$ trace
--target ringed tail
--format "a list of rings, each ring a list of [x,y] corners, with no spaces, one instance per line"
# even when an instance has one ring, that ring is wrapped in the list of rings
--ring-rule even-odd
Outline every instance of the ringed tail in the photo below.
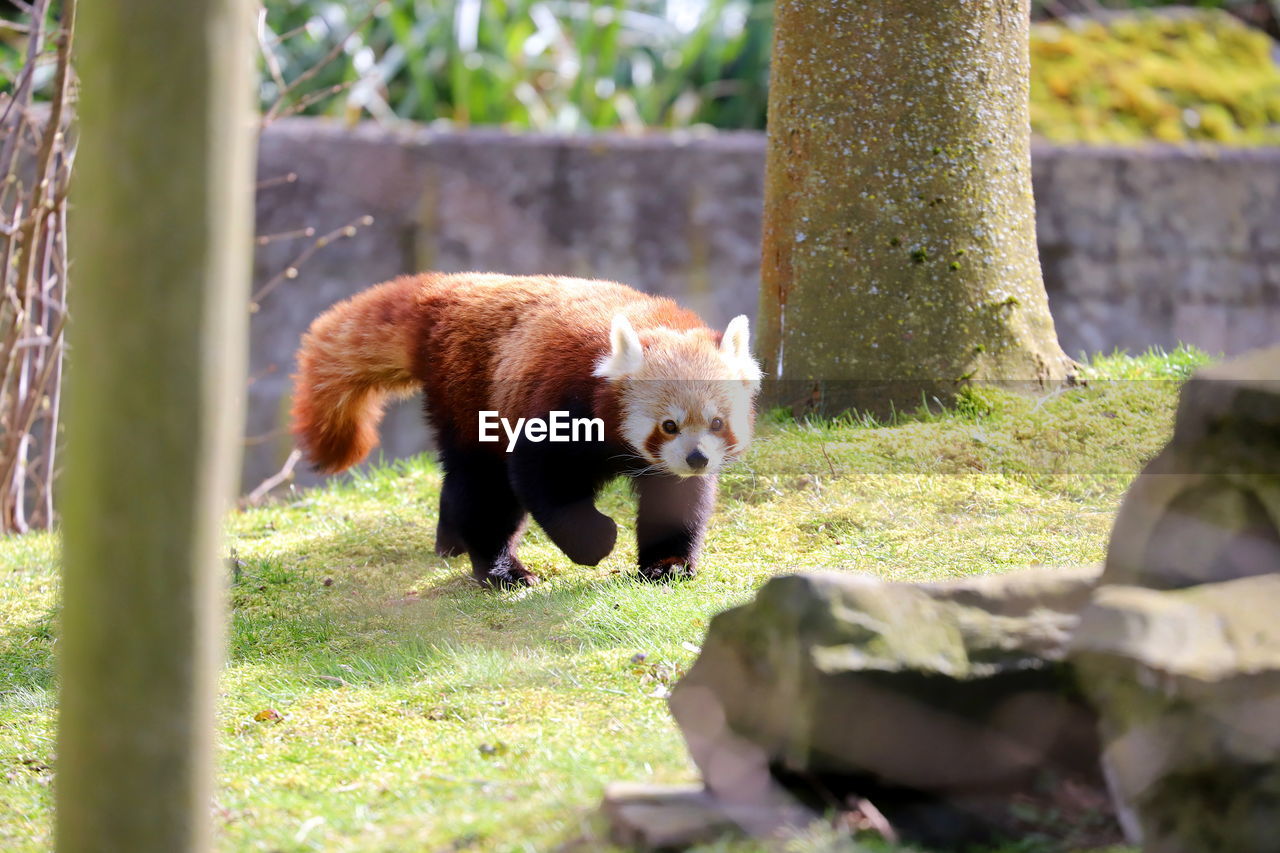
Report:
[[[414,282],[402,278],[365,291],[337,304],[316,319],[303,337],[297,356],[298,369],[293,378],[292,431],[300,447],[318,472],[336,473],[361,462],[378,442],[378,427],[388,398],[408,395],[421,387],[410,368],[411,342],[418,326],[418,303],[413,294]]]

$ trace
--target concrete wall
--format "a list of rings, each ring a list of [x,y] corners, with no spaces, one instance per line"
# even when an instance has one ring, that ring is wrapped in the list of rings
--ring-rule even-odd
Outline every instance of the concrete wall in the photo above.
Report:
[[[374,224],[312,256],[299,273],[263,299],[252,321],[252,367],[245,483],[250,486],[277,469],[292,445],[286,431],[288,379],[298,339],[316,313],[360,288],[405,272],[427,269],[569,274],[617,279],[652,292],[672,295],[717,325],[738,313],[756,314],[764,152],[763,135],[750,133],[559,138],[509,135],[493,131],[444,133],[417,127],[394,131],[366,125],[353,129],[302,119],[277,122],[261,142],[259,176],[264,180],[296,172],[297,181],[262,189],[258,205],[260,235],[311,226],[324,232],[369,213]],[[1280,150],[1208,153],[1172,148],[1135,150],[1037,147],[1033,157],[1042,262],[1060,337],[1068,353],[1190,343],[1228,353],[1280,340]],[[415,400],[388,413],[382,444],[390,457],[415,453],[426,443]],[[289,263],[308,241],[276,241],[258,251],[255,275],[260,284]]]
[[[1059,337],[1068,353],[1107,351],[1117,348],[1138,351],[1154,345],[1170,348],[1183,341],[1213,352],[1232,354],[1280,340],[1280,149],[1198,151],[1165,146],[1146,149],[1041,147],[1033,151],[1033,173],[1041,264]]]

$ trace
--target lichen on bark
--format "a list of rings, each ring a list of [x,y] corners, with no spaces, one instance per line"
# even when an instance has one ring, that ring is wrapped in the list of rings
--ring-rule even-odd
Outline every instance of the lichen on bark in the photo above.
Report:
[[[776,379],[775,400],[789,402],[801,393],[806,406],[827,414],[853,407],[873,411],[913,409],[924,399],[948,400],[966,381],[997,380],[1038,386],[1067,379],[1075,366],[1058,345],[1039,266],[1031,185],[1028,104],[1028,0],[962,0],[941,4],[923,0],[778,0],[770,98],[760,325],[760,356]]]

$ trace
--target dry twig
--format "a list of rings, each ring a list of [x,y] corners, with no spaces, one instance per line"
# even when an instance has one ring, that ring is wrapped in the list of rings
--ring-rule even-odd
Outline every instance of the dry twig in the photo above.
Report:
[[[243,503],[248,506],[257,506],[274,489],[285,482],[292,479],[294,470],[297,464],[301,459],[301,452],[295,448],[287,458],[280,471],[266,479],[244,498]]]
[[[53,481],[57,472],[58,431],[67,286],[66,193],[75,148],[64,127],[70,99],[72,35],[76,0],[62,0],[57,25],[49,35],[55,44],[54,75],[47,108],[34,108],[34,67],[44,54],[50,0],[21,5],[28,11],[26,62],[0,117],[0,283],[4,286],[0,308],[0,496],[0,530],[18,532],[53,524]]]
[[[298,278],[300,267],[316,253],[337,240],[354,237],[360,228],[370,226],[374,221],[372,216],[366,215],[354,220],[317,238],[301,252],[283,269],[264,284],[251,298],[250,311],[256,313],[262,300],[284,281]],[[307,229],[313,233],[315,229]]]
[[[337,41],[327,54],[282,87],[276,100],[263,116],[262,123],[264,127],[281,116],[288,99],[301,85],[313,78],[344,51],[349,41],[372,20],[379,7],[376,2],[364,16],[347,34]]]

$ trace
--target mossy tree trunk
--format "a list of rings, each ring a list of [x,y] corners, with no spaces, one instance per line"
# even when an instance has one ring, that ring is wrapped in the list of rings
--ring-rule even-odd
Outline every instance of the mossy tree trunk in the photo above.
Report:
[[[74,283],[69,331],[66,476],[63,484],[64,558],[56,841],[58,850],[191,851],[210,847],[213,705],[222,641],[224,568],[219,558],[222,521],[237,472],[244,378],[252,187],[252,5],[246,0],[92,0],[79,9],[77,61],[81,81],[80,136],[71,228]]]
[[[830,413],[853,407],[878,412],[916,408],[924,398],[946,400],[967,380],[1002,380],[1040,385],[1065,379],[1074,367],[1057,342],[1038,261],[1030,171],[1028,93],[1029,0],[979,0],[939,3],[929,0],[778,0],[770,95],[760,333],[760,358],[778,380],[775,399]]]

